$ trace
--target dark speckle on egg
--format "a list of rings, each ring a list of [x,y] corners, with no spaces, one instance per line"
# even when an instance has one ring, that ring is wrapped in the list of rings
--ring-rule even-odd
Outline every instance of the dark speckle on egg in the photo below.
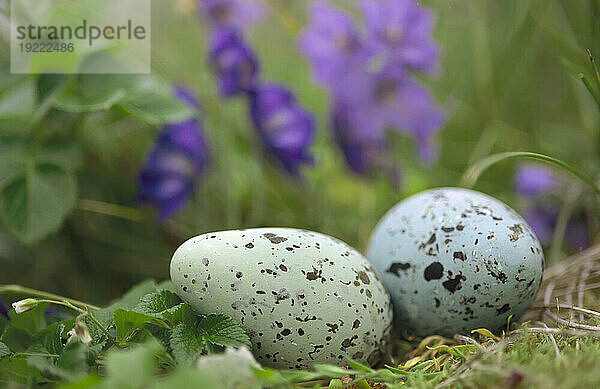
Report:
[[[436,280],[442,278],[443,273],[444,269],[443,265],[439,262],[434,262],[425,268],[424,273],[424,277],[426,281]]]

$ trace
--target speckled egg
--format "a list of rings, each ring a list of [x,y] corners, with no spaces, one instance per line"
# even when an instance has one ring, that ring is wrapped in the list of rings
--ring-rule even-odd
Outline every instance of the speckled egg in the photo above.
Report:
[[[523,218],[505,204],[485,194],[460,188],[440,188],[419,193],[399,203],[384,216],[370,238],[367,257],[381,276],[391,296],[395,315],[395,327],[417,336],[436,334],[451,336],[456,333],[469,334],[472,329],[484,327],[496,332],[504,328],[510,315],[516,320],[530,307],[541,283],[544,259],[539,241]]]
[[[171,278],[178,294],[200,313],[223,313],[239,321],[251,339],[255,356],[261,364],[278,368],[308,368],[317,363],[343,364],[345,355],[360,361],[376,362],[391,328],[392,310],[389,297],[378,275],[363,256],[340,240],[315,232],[286,228],[260,228],[217,232],[201,235],[188,240],[177,249],[171,262]]]

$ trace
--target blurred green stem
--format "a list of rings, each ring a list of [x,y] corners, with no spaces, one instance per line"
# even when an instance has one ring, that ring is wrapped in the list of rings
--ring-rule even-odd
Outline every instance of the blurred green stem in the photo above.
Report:
[[[80,199],[76,207],[81,210],[92,212],[105,215],[117,217],[128,220],[138,222],[145,220],[145,214],[143,211],[133,208],[96,200]]]
[[[572,167],[568,164],[558,159],[541,154],[530,152],[507,152],[491,155],[479,161],[467,169],[461,179],[460,184],[462,187],[472,188],[475,184],[483,172],[493,165],[506,159],[521,158],[527,158],[541,161],[558,166],[577,177],[591,187],[598,196],[600,196],[600,188],[595,184],[594,180]]]
[[[41,298],[51,300],[58,300],[67,303],[71,304],[79,309],[88,307],[94,310],[99,310],[100,308],[96,306],[77,300],[71,298],[67,298],[59,295],[47,292],[40,291],[19,285],[0,285],[0,294],[10,294],[27,295]]]
[[[284,27],[287,28],[290,33],[295,36],[299,34],[302,29],[302,25],[289,11],[286,7],[281,5],[278,0],[264,0],[264,1],[272,11],[275,16],[279,19]]]
[[[549,257],[550,261],[549,265],[560,259],[560,254],[562,247],[569,220],[573,212],[577,200],[581,194],[581,188],[577,184],[574,189],[569,192],[565,200],[565,204],[560,211],[553,234],[551,248]]]

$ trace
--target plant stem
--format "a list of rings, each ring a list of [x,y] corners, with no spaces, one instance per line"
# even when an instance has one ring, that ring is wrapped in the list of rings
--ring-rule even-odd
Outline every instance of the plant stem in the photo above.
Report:
[[[136,222],[144,221],[145,215],[143,211],[133,208],[116,204],[114,204],[96,200],[84,199],[80,199],[77,205],[78,209],[105,215],[112,216]]]
[[[53,300],[58,300],[63,302],[67,302],[75,306],[86,308],[87,307],[94,310],[100,310],[100,307],[95,306],[75,299],[65,297],[55,294],[47,292],[40,291],[22,286],[12,284],[14,285],[0,285],[0,294],[13,294],[28,295],[30,296]]]
[[[274,14],[289,31],[292,35],[296,35],[300,32],[302,28],[302,24],[291,14],[287,8],[279,4],[278,0],[264,0],[268,7],[272,10]]]
[[[101,329],[101,330],[114,345],[118,348],[120,348],[120,347],[116,340],[102,324],[98,321],[89,309],[89,306],[86,313],[86,314],[92,322]]]
[[[519,158],[528,158],[546,162],[558,166],[572,174],[591,187],[598,196],[600,196],[600,189],[591,178],[572,167],[568,164],[558,159],[541,154],[530,152],[507,152],[491,155],[479,161],[467,169],[461,178],[460,185],[469,188],[473,187],[482,173],[493,165],[506,159]]]
[[[26,352],[19,352],[14,354],[16,356],[33,356],[52,357],[60,357],[60,355],[54,354],[38,353],[32,352],[34,353]]]
[[[38,302],[43,303],[48,303],[52,304],[61,305],[72,309],[80,313],[86,314],[85,313],[87,312],[83,309],[79,308],[67,301],[52,300],[46,299],[41,299],[43,300],[38,300]]]

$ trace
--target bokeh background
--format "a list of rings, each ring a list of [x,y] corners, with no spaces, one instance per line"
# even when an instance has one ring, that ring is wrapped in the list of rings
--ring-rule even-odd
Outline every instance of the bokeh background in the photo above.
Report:
[[[17,138],[29,145],[37,139],[70,141],[82,160],[76,170],[77,201],[58,229],[37,242],[24,242],[10,231],[5,220],[0,230],[0,283],[16,283],[100,304],[105,303],[144,278],[166,279],[172,251],[187,238],[209,231],[265,226],[287,226],[315,230],[340,238],[363,252],[370,234],[380,217],[399,200],[427,188],[458,185],[467,167],[493,153],[508,151],[533,151],[560,158],[594,178],[600,174],[600,107],[580,77],[595,80],[586,49],[600,56],[600,3],[596,0],[523,0],[493,1],[430,0],[417,2],[434,15],[433,36],[440,50],[438,71],[429,76],[416,72],[413,76],[429,89],[446,120],[434,137],[440,151],[434,162],[424,163],[417,152],[414,136],[388,130],[385,140],[394,168],[358,174],[349,168],[331,127],[332,98],[327,88],[315,78],[309,61],[299,47],[299,38],[309,21],[309,0],[261,0],[264,16],[244,31],[244,38],[256,54],[263,80],[286,86],[315,121],[315,137],[310,147],[315,164],[303,166],[298,175],[290,175],[264,146],[249,115],[247,101],[241,95],[226,99],[219,94],[219,77],[208,63],[210,21],[199,13],[195,1],[154,1],[152,5],[152,76],[165,85],[184,85],[196,94],[202,108],[199,116],[208,152],[207,164],[196,178],[183,209],[165,220],[157,220],[155,206],[139,203],[139,176],[163,126],[148,124],[117,109],[74,114],[52,108],[33,132],[28,124],[41,98],[39,77],[10,75],[6,34],[0,41],[0,150],[10,149]],[[581,182],[558,170],[521,171],[523,162],[510,160],[497,164],[485,172],[474,188],[500,199],[530,217],[543,231],[549,265],[593,243],[598,231],[598,214],[593,195]],[[356,1],[330,1],[331,5],[349,12],[360,26],[363,18]],[[38,199],[40,210],[54,205]],[[6,19],[0,17],[0,27],[5,33]],[[543,208],[544,214],[532,212]]]

